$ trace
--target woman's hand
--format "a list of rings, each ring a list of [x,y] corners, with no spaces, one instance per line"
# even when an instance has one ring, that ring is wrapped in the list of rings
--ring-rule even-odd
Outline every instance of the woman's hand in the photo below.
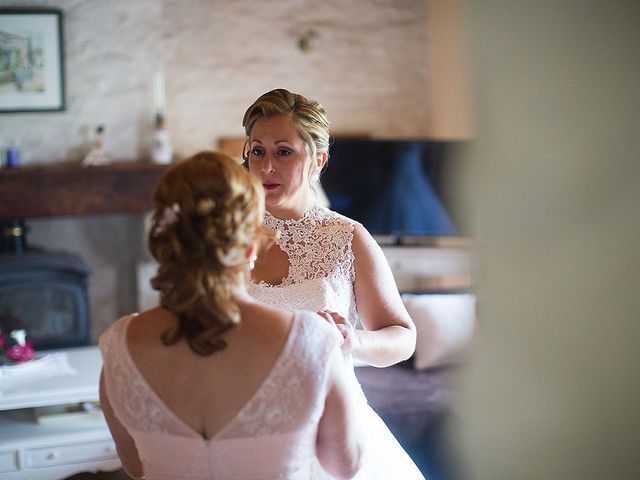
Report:
[[[336,312],[328,310],[325,310],[316,312],[329,323],[336,327],[342,338],[341,348],[343,352],[351,352],[358,344],[359,340],[354,328],[345,317]]]

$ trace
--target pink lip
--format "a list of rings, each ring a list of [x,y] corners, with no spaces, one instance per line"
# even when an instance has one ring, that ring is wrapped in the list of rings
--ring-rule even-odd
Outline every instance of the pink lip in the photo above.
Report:
[[[276,183],[263,183],[263,186],[265,190],[272,190],[278,187],[280,185]]]

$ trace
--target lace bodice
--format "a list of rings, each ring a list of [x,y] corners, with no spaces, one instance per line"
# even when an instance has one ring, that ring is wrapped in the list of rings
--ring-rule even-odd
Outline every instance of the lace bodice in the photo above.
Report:
[[[263,282],[249,284],[249,293],[261,302],[289,309],[304,309],[314,311],[328,309],[343,314],[355,327],[360,324],[356,309],[354,290],[355,273],[354,256],[352,249],[353,232],[356,222],[326,208],[316,206],[298,220],[280,220],[267,213],[265,220],[266,226],[278,230],[280,234],[277,244],[289,257],[289,273],[280,285],[269,285]],[[363,437],[365,443],[361,470],[353,480],[386,480],[391,479],[420,480],[424,478],[381,419],[369,406],[352,367],[351,356],[347,354],[347,382],[357,406],[356,412],[357,422],[364,430]],[[312,459],[310,480],[331,480],[330,476],[323,470],[316,459]]]
[[[100,347],[103,354],[106,389],[116,415],[134,439],[148,479],[306,479],[310,478],[309,459],[315,458],[315,441],[318,422],[322,414],[326,392],[326,365],[328,357],[338,341],[334,331],[315,315],[297,311],[288,339],[273,368],[251,399],[243,406],[237,416],[212,438],[207,440],[176,416],[148,384],[129,355],[126,345],[126,330],[133,316],[124,317],[114,324],[100,339]]]
[[[287,277],[279,285],[270,285],[264,282],[250,282],[248,290],[253,297],[268,304],[290,309],[307,309],[313,311],[329,309],[344,315],[354,326],[359,323],[356,308],[353,287],[355,276],[354,258],[352,248],[353,233],[356,222],[322,206],[316,206],[304,214],[300,219],[280,220],[267,212],[265,216],[265,226],[278,231],[280,235],[276,242],[278,246],[289,257],[289,269]]]

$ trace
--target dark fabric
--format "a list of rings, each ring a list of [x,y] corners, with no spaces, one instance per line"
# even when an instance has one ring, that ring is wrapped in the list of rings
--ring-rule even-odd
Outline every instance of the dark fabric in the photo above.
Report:
[[[453,389],[455,369],[451,367],[423,370],[414,370],[412,360],[385,368],[365,367],[357,367],[355,371],[370,405],[380,416],[426,477],[432,480],[460,480],[461,476],[450,445],[449,428],[452,419]]]
[[[445,368],[424,370],[415,370],[409,361],[386,368],[362,367],[356,368],[356,375],[372,408],[386,421],[391,429],[395,428],[405,441],[416,441],[420,439],[422,433],[434,422],[447,413],[452,401],[451,380],[451,372]]]

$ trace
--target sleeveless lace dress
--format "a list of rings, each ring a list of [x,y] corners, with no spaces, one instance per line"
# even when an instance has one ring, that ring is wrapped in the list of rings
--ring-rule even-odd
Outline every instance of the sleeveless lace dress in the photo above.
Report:
[[[123,317],[104,333],[99,342],[104,362],[104,374],[107,392],[117,417],[135,441],[147,480],[207,479],[264,480],[284,479],[291,480],[308,480],[312,476],[309,458],[316,457],[315,448],[318,423],[323,411],[326,394],[326,363],[338,340],[331,327],[307,312],[296,311],[294,321],[288,338],[272,369],[256,392],[231,421],[210,439],[206,439],[176,416],[154,391],[139,371],[129,354],[126,342],[126,332],[133,315]]]
[[[267,212],[264,225],[281,233],[276,245],[289,256],[289,273],[279,285],[250,282],[248,291],[257,300],[283,308],[310,310],[314,312],[327,309],[340,313],[356,328],[360,323],[357,312],[353,285],[355,278],[354,256],[352,250],[352,243],[355,221],[321,206],[315,206],[299,219],[291,220],[278,219]],[[363,467],[355,478],[359,480],[386,480],[395,479],[402,480],[425,479],[419,470],[380,418],[370,407],[355,375],[352,360],[349,364],[349,376],[352,392],[359,403],[359,424],[366,430],[363,436],[366,440]],[[322,468],[314,456],[311,479],[318,480],[331,478]]]

